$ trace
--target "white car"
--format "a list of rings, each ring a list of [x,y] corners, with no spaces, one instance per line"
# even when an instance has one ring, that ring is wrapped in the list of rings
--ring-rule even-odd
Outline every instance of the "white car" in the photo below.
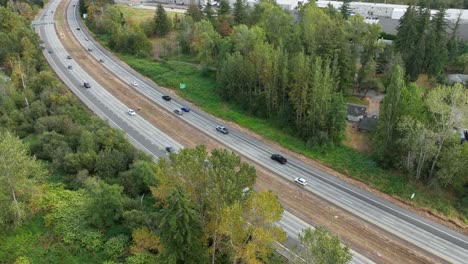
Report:
[[[126,112],[131,116],[135,116],[136,114],[136,112],[134,110],[130,109]]]
[[[307,180],[303,178],[299,177],[298,177],[294,179],[295,182],[303,186],[307,185]]]
[[[134,82],[131,83],[131,85],[137,87],[138,85],[138,83],[134,81]]]

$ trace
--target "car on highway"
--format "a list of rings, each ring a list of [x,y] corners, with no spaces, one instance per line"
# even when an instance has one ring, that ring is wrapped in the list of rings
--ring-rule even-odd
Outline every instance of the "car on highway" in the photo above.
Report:
[[[54,53],[53,52],[53,50],[49,49],[48,52],[50,54]]]
[[[72,69],[72,65],[68,65],[67,69],[68,68],[70,71]]]
[[[77,26],[77,30],[80,30],[79,26],[78,28]]]
[[[139,84],[135,81],[134,80],[131,84],[132,86],[137,87],[138,85]]]
[[[102,63],[104,63],[104,59],[100,58],[99,61]]]
[[[171,101],[172,98],[168,95],[163,95],[162,98],[166,101]]]
[[[183,111],[188,113],[189,111],[190,113],[190,108],[185,106],[184,106],[180,109]]]
[[[165,148],[168,153],[174,153],[175,151],[175,149],[173,147],[169,146],[168,146]]]
[[[87,88],[91,88],[90,83],[88,82],[84,82],[84,87]]]
[[[86,49],[90,52],[92,52],[92,48],[88,48]]]
[[[72,59],[73,58],[69,55],[68,54],[66,58],[68,59]]]
[[[87,38],[85,38],[85,41],[89,41],[89,39]]]
[[[226,127],[220,126],[216,126],[216,130],[219,132],[223,133],[224,134],[228,134],[229,132],[229,131]]]
[[[136,112],[132,109],[128,109],[127,113],[131,116],[135,116],[136,114]]]
[[[175,112],[173,113],[176,113],[178,115],[183,115],[183,112],[181,110],[177,109],[173,111]]]
[[[282,156],[283,155],[277,154],[273,154],[271,157],[271,159],[276,161],[282,164],[286,164],[287,163],[287,159]]]
[[[296,177],[294,180],[295,182],[303,186],[307,185],[307,183],[308,183],[306,179],[300,177]]]

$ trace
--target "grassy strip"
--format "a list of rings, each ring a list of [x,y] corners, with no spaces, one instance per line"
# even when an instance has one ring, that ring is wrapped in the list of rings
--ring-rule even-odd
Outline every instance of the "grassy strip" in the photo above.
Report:
[[[400,197],[407,201],[412,193],[417,193],[413,201],[416,206],[432,209],[450,218],[458,218],[467,222],[468,218],[458,211],[456,205],[457,201],[454,195],[447,191],[436,189],[432,189],[410,180],[403,175],[380,168],[370,156],[356,151],[343,145],[331,148],[324,148],[308,149],[304,141],[290,135],[275,127],[274,121],[253,117],[249,115],[234,105],[223,102],[216,92],[216,85],[213,72],[208,74],[187,63],[176,61],[168,61],[156,62],[125,55],[121,55],[122,59],[133,68],[162,86],[173,89],[181,96],[199,106],[207,112],[220,118],[234,122],[255,132],[262,136],[294,151],[320,161],[338,171],[368,184],[386,193]],[[182,90],[178,88],[180,82],[187,83],[187,88]]]
[[[66,244],[59,238],[53,235],[51,229],[45,225],[43,216],[37,216],[18,227],[9,231],[0,232],[0,258],[0,263],[16,263],[15,260],[20,257],[27,257],[31,263],[42,263],[46,264],[51,263],[101,263],[107,259],[103,254],[92,254],[78,247],[74,247]]]
[[[354,96],[350,96],[348,95],[343,98],[345,103],[350,103],[355,104],[368,106],[369,104],[367,100],[360,98],[362,97]]]

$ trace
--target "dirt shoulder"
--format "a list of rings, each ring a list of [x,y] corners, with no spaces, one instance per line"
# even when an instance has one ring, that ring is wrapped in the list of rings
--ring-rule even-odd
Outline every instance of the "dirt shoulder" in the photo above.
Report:
[[[325,226],[340,237],[344,242],[349,243],[352,248],[377,262],[386,263],[433,263],[437,261],[416,248],[378,228],[363,221],[343,210],[323,200],[317,196],[280,177],[276,176],[263,167],[257,166],[257,176],[256,189],[261,190],[272,190],[279,198],[285,209],[296,215],[311,224]],[[228,148],[177,118],[174,114],[163,109],[141,94],[137,92],[128,84],[121,81],[99,63],[84,50],[74,38],[70,31],[63,24],[56,26],[63,43],[72,56],[91,76],[111,93],[131,108],[142,110],[137,113],[185,146],[190,147],[201,144],[206,145],[208,149],[221,148]],[[288,154],[350,182],[360,187],[366,187],[363,183],[357,182],[335,172],[319,163],[301,156],[269,142]],[[60,5],[56,15],[63,15],[67,1],[63,1]],[[232,123],[232,125],[261,140],[258,136]]]

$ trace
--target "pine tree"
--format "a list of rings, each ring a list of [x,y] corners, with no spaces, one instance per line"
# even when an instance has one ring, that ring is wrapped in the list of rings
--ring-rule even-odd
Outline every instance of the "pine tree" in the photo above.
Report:
[[[351,0],[343,0],[342,7],[341,5],[340,12],[345,19],[347,20],[350,14],[350,4]]]
[[[198,22],[202,20],[203,16],[203,12],[201,10],[199,5],[194,2],[196,1],[192,1],[188,7],[186,15],[191,17],[192,18],[194,22]]]
[[[213,24],[214,24],[215,20],[214,16],[214,12],[211,5],[212,5],[210,0],[208,0],[208,1],[203,11],[204,13],[205,18]]]
[[[231,8],[229,2],[226,0],[222,0],[219,2],[218,15],[220,18],[224,18],[226,16],[230,14],[231,10]]]
[[[237,24],[243,24],[246,22],[247,18],[247,7],[244,1],[245,0],[236,0],[236,1],[234,4],[233,14],[234,16],[234,20],[236,23]]]
[[[155,22],[155,34],[160,37],[164,36],[168,34],[170,30],[170,26],[168,18],[166,12],[161,4],[158,4],[154,20]]]

